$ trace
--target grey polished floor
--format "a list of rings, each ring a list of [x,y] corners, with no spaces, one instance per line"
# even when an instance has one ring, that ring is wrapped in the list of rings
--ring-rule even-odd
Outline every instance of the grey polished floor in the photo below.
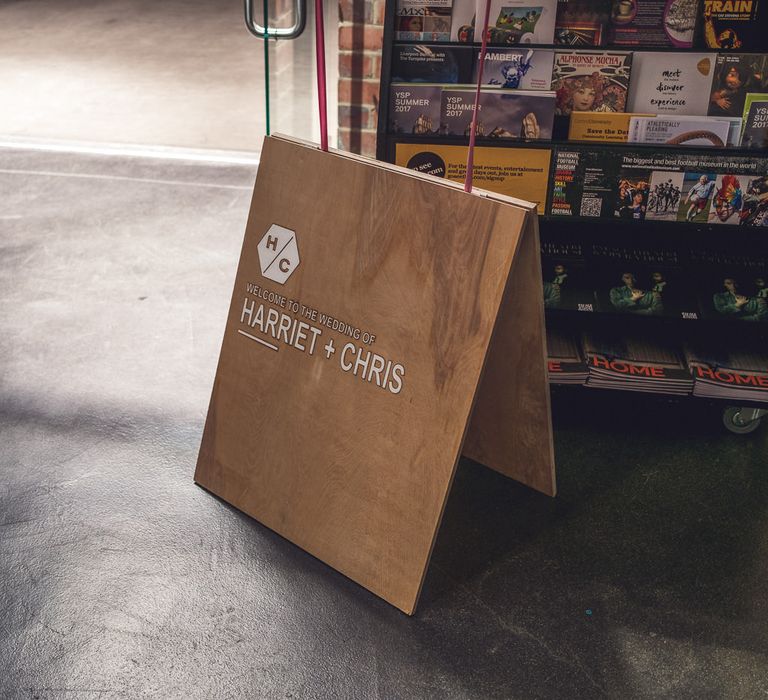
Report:
[[[560,496],[551,501],[470,462],[460,466],[418,612],[410,619],[196,486],[192,477],[254,176],[253,168],[0,150],[0,698],[557,698],[592,697],[758,698],[768,694],[768,437],[764,429],[743,439],[722,432],[717,414],[702,405],[619,399],[599,393],[559,394],[554,401]]]

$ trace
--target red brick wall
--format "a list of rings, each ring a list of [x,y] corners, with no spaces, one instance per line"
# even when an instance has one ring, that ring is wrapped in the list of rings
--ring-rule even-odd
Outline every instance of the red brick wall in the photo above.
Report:
[[[338,97],[339,148],[349,151],[371,156],[375,155],[375,150],[382,40],[385,0],[339,0],[340,23],[339,28],[339,74]]]

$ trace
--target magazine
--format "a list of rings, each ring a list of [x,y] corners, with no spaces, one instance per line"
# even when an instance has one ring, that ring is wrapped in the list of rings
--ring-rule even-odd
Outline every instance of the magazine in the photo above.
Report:
[[[637,316],[697,319],[699,309],[696,293],[685,267],[680,261],[678,251],[659,246],[653,247],[628,246],[598,243],[592,245],[590,264],[593,280],[596,287],[597,311],[607,313]]]
[[[555,56],[552,79],[552,90],[556,92],[557,100],[556,115],[568,115],[574,112],[626,112],[627,95],[632,67],[632,54],[628,52],[583,52],[557,50]]]
[[[505,89],[542,90],[550,91],[554,56],[554,51],[543,49],[509,48],[490,48],[486,54],[483,72],[483,84],[498,86]],[[474,69],[471,82],[476,83],[478,78],[480,49],[475,49]]]
[[[627,113],[587,112],[571,112],[569,123],[568,140],[579,141],[592,141],[606,143],[626,143],[628,139],[630,122],[633,117],[647,117],[656,115]]]
[[[555,327],[548,323],[546,330],[547,354],[548,360],[547,365],[549,382],[553,384],[568,385],[582,385],[586,382],[588,375],[587,365],[582,353],[580,340],[576,332],[568,332],[567,330]]]
[[[665,3],[658,0],[613,0],[611,13],[610,44],[617,46],[656,47],[670,46],[677,48],[692,48],[696,28],[698,0],[670,0]]]
[[[560,240],[551,239],[541,243],[541,257],[544,303],[545,309],[594,312],[594,302],[593,281],[588,269],[582,244],[565,238]]]
[[[505,90],[497,88],[484,88],[480,93],[479,113],[476,128],[476,135],[488,138],[534,139],[551,140],[555,103],[554,93],[541,91]],[[444,88],[442,92],[441,125],[441,134],[466,136],[470,134],[475,97],[475,89],[457,88]]]
[[[476,4],[475,0],[453,0],[453,6],[451,22],[451,41],[471,44],[475,39],[475,26],[476,22],[475,13],[475,8]]]
[[[699,117],[633,117],[630,121],[628,139],[628,143],[645,143],[671,145],[682,145],[704,147],[723,147],[727,144],[731,127],[730,123],[715,118]]]
[[[711,116],[732,117],[743,118],[747,94],[751,92],[768,92],[768,76],[766,72],[768,68],[768,56],[761,54],[734,54],[718,54],[714,74],[707,114]]]
[[[487,30],[489,44],[502,45],[527,43],[540,44],[552,44],[554,40],[555,21],[557,10],[557,0],[491,0],[489,19]],[[485,16],[486,0],[477,0],[475,12],[479,27]],[[475,41],[479,43],[483,36],[476,33]]]
[[[634,52],[632,67],[632,78],[627,105],[627,111],[664,115],[681,115],[706,116],[717,56],[713,53],[684,53],[644,52]]]
[[[753,92],[750,92],[746,94],[744,109],[742,116],[743,120],[746,122],[751,106],[754,102],[764,102],[768,101],[768,92],[757,93]]]
[[[452,0],[397,0],[395,38],[399,40],[412,41],[449,41],[451,34],[451,22]]]
[[[604,44],[607,37],[605,36],[610,17],[611,7],[611,0],[558,0],[554,43],[558,45],[583,48],[590,47],[598,47]]]
[[[390,87],[390,104],[389,127],[390,133],[399,134],[405,133],[422,136],[437,133],[440,122],[442,84],[412,83],[392,83]]]
[[[678,351],[671,343],[658,336],[648,337],[640,333],[624,333],[612,330],[584,333],[582,343],[588,366],[587,387],[679,395],[689,395],[693,388],[693,380]]]
[[[729,250],[693,249],[689,255],[689,265],[698,272],[696,284],[702,317],[707,319],[755,324],[768,323],[768,261],[758,254],[738,254]]]
[[[693,394],[696,396],[744,401],[768,402],[768,356],[764,344],[742,339],[737,342],[717,340],[710,337],[705,340],[696,339],[684,345],[684,355],[694,380]]]
[[[741,50],[765,50],[765,39],[768,34],[768,4],[763,0],[703,0],[702,32],[704,45],[709,48],[726,51]]]
[[[768,148],[768,93],[748,93],[745,102],[743,121],[743,128],[740,145],[745,148]]]
[[[457,83],[468,84],[472,82],[472,73],[473,51],[472,47],[418,44],[393,45],[391,69],[391,81],[396,83],[403,82],[417,82],[455,84]]]

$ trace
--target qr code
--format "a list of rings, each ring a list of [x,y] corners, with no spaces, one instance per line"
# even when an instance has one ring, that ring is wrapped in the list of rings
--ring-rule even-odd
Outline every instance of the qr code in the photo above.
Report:
[[[588,197],[581,200],[580,216],[585,217],[599,217],[602,209],[602,197]]]

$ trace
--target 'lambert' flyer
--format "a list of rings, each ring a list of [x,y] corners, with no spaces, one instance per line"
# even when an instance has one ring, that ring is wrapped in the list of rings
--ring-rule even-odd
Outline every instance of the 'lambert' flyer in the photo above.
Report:
[[[487,51],[483,73],[483,85],[494,85],[507,89],[540,90],[550,90],[554,55],[553,50],[539,49],[528,49],[524,47],[517,48],[492,48]],[[480,51],[476,49],[475,67],[471,82],[476,83],[478,78],[479,60]]]

